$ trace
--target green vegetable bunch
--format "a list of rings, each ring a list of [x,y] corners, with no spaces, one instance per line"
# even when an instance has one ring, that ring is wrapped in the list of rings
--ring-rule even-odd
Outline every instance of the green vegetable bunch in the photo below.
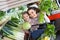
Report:
[[[47,27],[45,31],[45,34],[50,36],[51,34],[53,36],[55,33],[55,26],[51,24],[47,24]]]
[[[56,4],[55,0],[41,0],[39,6],[40,11],[39,20],[38,19],[39,23],[43,24],[45,20],[44,19],[44,14],[42,13],[46,12],[47,15],[50,15],[51,11],[54,10],[58,9],[57,5]],[[56,37],[55,32],[55,26],[52,24],[48,24],[48,22],[44,33],[45,34],[40,35],[42,36],[38,38],[38,40],[42,40],[40,39],[43,38],[47,36],[49,37],[52,36],[55,38]]]
[[[27,30],[31,28],[31,26],[29,22],[24,22],[22,26],[24,30]]]
[[[50,0],[42,0],[39,6],[39,9],[42,11],[49,12],[49,10],[51,7],[52,1]]]
[[[10,11],[5,13],[7,15],[4,15],[10,18],[8,18],[9,20],[8,19],[7,24],[6,22],[5,24],[2,29],[3,33],[4,36],[9,38],[13,40],[15,40],[17,33],[21,31],[22,29],[22,25],[23,27],[22,23],[23,25],[24,21],[22,17],[22,12],[26,11],[27,9],[26,8],[28,7],[24,6],[24,8],[22,5],[21,9],[22,8],[21,10],[19,7],[10,9]],[[5,17],[3,17],[3,14],[2,16],[5,20],[6,19],[5,21],[3,20],[5,23],[6,21],[7,19]],[[26,25],[27,27],[27,24]],[[25,26],[25,25],[24,24],[24,26]]]
[[[5,13],[4,11],[0,11],[0,20],[4,17]]]
[[[48,38],[46,39],[44,38],[47,37],[49,37],[51,40],[53,38],[53,40],[55,40],[56,37],[55,32],[55,26],[51,24],[47,24],[47,26],[44,33],[36,40],[44,40],[42,39],[46,40],[48,40]],[[51,37],[52,37],[52,38],[51,38]]]
[[[57,4],[55,0],[42,0],[39,5],[39,9],[42,11],[44,11],[48,14],[46,15],[50,15],[51,11],[53,10],[57,10],[58,8]]]
[[[48,10],[51,6],[51,0],[43,0],[39,6],[40,10],[44,11],[48,11]]]
[[[41,12],[40,12],[38,20],[40,24],[41,24],[45,23],[44,14]]]

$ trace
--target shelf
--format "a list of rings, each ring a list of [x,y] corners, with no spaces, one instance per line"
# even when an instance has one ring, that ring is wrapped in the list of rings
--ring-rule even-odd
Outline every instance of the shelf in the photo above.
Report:
[[[8,0],[10,1],[0,2],[0,10],[6,11],[6,10],[17,7],[21,5],[25,5],[33,2],[37,2],[39,0]]]

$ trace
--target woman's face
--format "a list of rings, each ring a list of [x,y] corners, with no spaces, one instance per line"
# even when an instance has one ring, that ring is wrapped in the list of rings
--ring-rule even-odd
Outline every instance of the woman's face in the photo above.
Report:
[[[37,16],[36,11],[32,9],[31,8],[28,12],[30,17],[32,18],[36,18]]]
[[[24,15],[23,13],[23,18],[25,21],[29,21],[29,16],[26,12]]]

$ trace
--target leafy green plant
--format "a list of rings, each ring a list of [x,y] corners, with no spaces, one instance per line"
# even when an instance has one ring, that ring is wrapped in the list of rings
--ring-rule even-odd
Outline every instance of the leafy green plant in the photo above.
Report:
[[[23,18],[22,17],[22,12],[23,12],[28,9],[24,9],[27,7],[24,8],[20,7],[23,9],[19,9],[19,7],[17,8],[13,8],[9,10],[11,11],[4,13],[7,15],[4,15],[10,18],[8,18],[9,20],[7,22],[7,24],[6,22],[2,29],[3,33],[4,36],[12,39],[13,40],[17,37],[16,36],[17,32],[20,32],[22,29],[22,25],[24,22]],[[7,19],[5,18],[2,16],[4,19]],[[4,20],[3,19],[3,21],[4,21]],[[6,21],[7,20],[5,20],[5,21]]]
[[[53,10],[57,10],[58,8],[57,4],[55,0],[42,0],[39,5],[39,9],[42,11],[44,11],[48,14],[46,15],[50,15],[50,12]]]
[[[51,24],[47,24],[47,26],[44,33],[36,40],[46,40],[51,39],[52,36],[54,40],[55,40],[56,37],[55,32],[55,26]],[[47,37],[47,38],[46,39],[46,37]]]
[[[44,14],[41,12],[40,12],[38,20],[40,24],[41,24],[45,23]]]
[[[5,12],[1,11],[0,12],[0,20],[5,14]]]
[[[45,31],[45,34],[51,36],[49,35],[54,35],[55,33],[55,26],[51,24],[47,24],[47,27]]]
[[[24,22],[22,26],[24,30],[27,30],[31,28],[31,26],[29,22]]]
[[[41,0],[39,6],[40,11],[39,20],[38,19],[39,23],[43,24],[45,20],[44,19],[44,15],[43,14],[45,11],[47,15],[51,15],[50,14],[52,10],[57,10],[58,8],[55,0]],[[56,37],[55,32],[55,26],[52,24],[45,23],[47,24],[45,31],[41,36],[42,37],[40,37],[36,40],[46,40],[43,38],[47,37],[48,39],[52,36],[53,36],[55,40]]]

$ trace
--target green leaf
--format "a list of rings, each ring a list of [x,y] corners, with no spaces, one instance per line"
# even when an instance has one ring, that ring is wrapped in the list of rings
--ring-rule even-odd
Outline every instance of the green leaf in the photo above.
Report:
[[[23,27],[24,30],[27,30],[31,28],[31,26],[29,22],[24,22],[22,27]]]
[[[0,11],[0,20],[1,20],[3,16],[4,18],[5,13],[6,12]]]
[[[44,14],[41,12],[39,15],[39,16],[38,20],[40,24],[43,24],[44,22]]]

